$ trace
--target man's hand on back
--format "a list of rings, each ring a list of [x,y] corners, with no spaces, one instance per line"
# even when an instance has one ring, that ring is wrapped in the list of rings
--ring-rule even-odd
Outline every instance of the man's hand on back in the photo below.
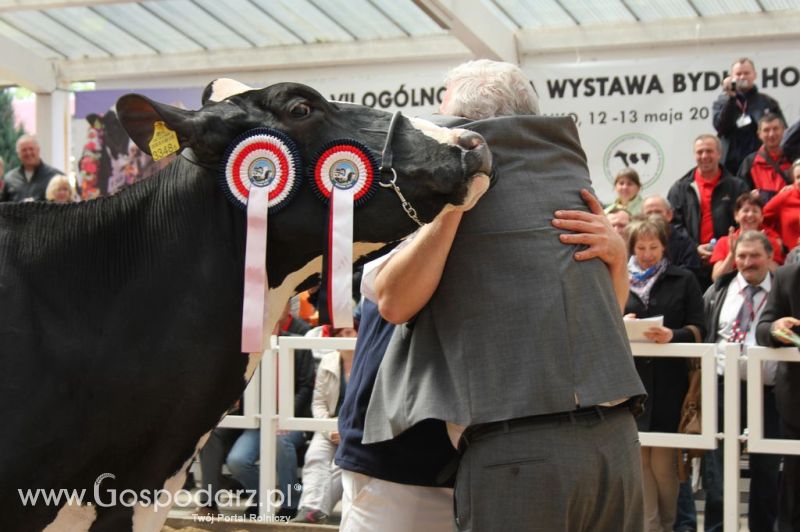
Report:
[[[615,291],[620,308],[624,309],[629,289],[627,267],[627,251],[625,242],[622,238],[613,228],[603,212],[602,206],[596,198],[586,189],[581,189],[581,195],[591,212],[568,210],[556,211],[552,224],[556,227],[573,233],[559,234],[560,241],[565,244],[572,245],[584,245],[588,248],[576,252],[574,256],[576,260],[583,261],[598,258],[606,264],[612,277]]]

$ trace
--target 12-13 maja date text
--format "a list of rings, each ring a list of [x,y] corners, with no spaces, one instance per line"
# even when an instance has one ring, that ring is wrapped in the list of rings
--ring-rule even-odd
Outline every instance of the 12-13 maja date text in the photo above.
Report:
[[[690,107],[687,112],[670,108],[668,110],[644,112],[632,109],[628,110],[608,111],[590,111],[584,115],[587,125],[629,124],[644,123],[656,123],[671,124],[688,120],[692,121],[703,120],[708,120],[710,117],[710,108],[701,106],[699,107]],[[577,125],[581,125],[580,118]]]

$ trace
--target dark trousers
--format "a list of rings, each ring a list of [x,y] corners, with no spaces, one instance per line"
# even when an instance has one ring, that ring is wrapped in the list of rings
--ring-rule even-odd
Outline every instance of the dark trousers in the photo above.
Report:
[[[786,455],[784,459],[784,466],[778,499],[778,532],[795,532],[800,531],[800,455]],[[789,439],[800,439],[800,429],[791,427],[783,422],[782,427],[783,437]]]
[[[750,532],[773,532],[777,514],[778,489],[780,476],[780,465],[782,456],[771,454],[751,454],[749,456],[750,484],[748,507],[748,524]],[[723,467],[724,453],[721,444],[717,449],[707,452],[703,459],[703,484],[706,496],[705,509],[705,531],[710,532],[721,532],[723,523]],[[770,438],[780,437],[780,428],[773,390],[772,386],[764,386],[764,436]],[[719,386],[719,430],[723,430],[724,410],[724,386],[720,379]],[[741,382],[741,427],[746,427],[746,382]]]
[[[690,478],[687,481],[680,484],[679,491],[676,518],[673,529],[676,531],[697,531],[697,512]]]
[[[473,438],[469,427],[462,439],[462,456],[457,475],[454,494],[456,524],[459,531],[481,532],[494,531],[559,532],[641,532],[644,523],[640,445],[635,421],[627,407],[609,409],[599,408],[576,415],[538,416],[491,424],[492,431],[475,431]]]

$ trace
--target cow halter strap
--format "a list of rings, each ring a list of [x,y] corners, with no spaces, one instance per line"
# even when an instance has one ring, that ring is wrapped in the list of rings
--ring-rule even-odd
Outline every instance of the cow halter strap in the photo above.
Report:
[[[386,183],[379,181],[379,185],[384,188],[390,188],[395,192],[401,202],[401,206],[407,215],[421,228],[424,224],[420,220],[416,210],[404,196],[396,182],[397,180],[397,174],[393,166],[393,154],[391,144],[397,124],[401,115],[400,111],[395,111],[391,119],[382,155],[382,161],[379,170],[381,175],[391,172],[392,176],[391,180]]]

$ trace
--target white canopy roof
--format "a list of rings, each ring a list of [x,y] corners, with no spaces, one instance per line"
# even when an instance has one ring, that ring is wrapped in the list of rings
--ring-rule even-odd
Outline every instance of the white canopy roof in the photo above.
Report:
[[[554,51],[678,43],[705,40],[723,41],[757,37],[796,37],[800,21],[800,0],[146,0],[0,0],[0,84],[20,84],[41,93],[68,86],[70,82],[113,80],[177,74],[209,74],[215,76],[229,72],[360,64],[389,64],[393,62],[451,58],[469,55],[519,62],[523,56]]]

